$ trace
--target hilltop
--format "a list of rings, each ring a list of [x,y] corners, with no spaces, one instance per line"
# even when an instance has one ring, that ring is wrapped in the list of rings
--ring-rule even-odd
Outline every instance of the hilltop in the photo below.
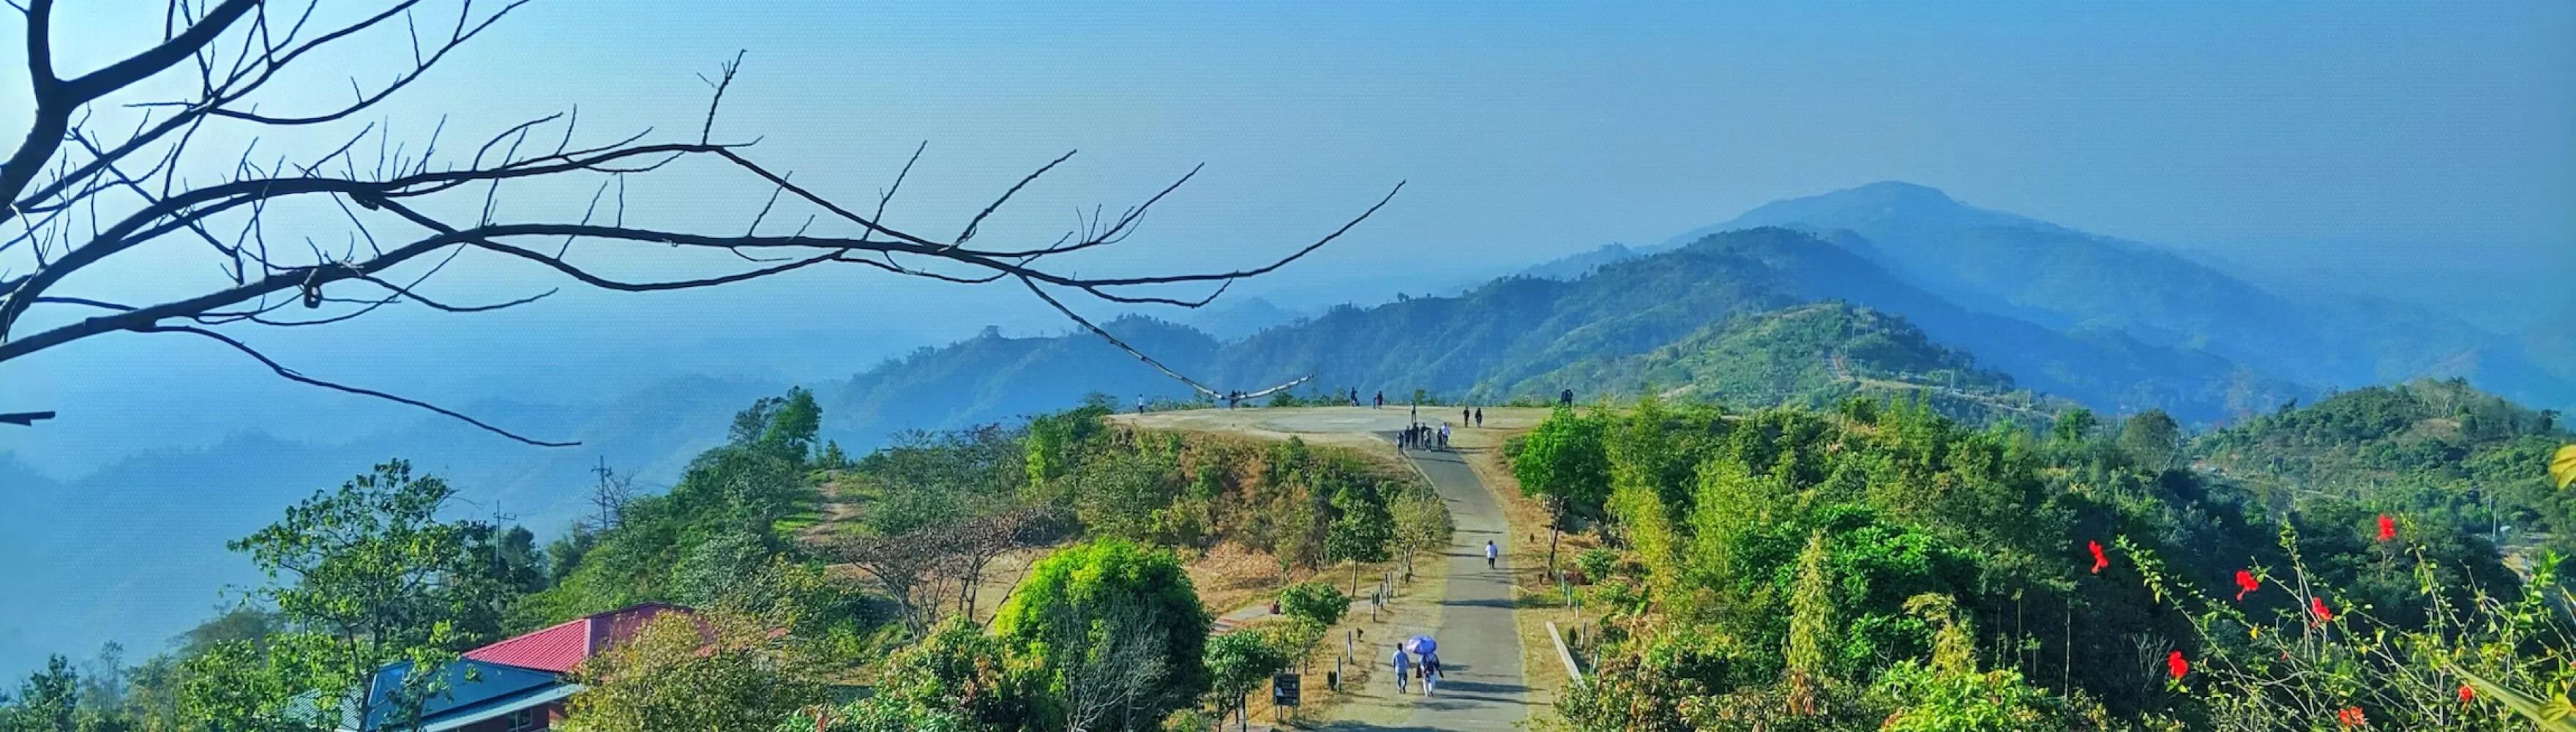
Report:
[[[2502,524],[2569,538],[2576,529],[2576,507],[2532,467],[2545,464],[2551,451],[2573,439],[2553,411],[2530,409],[2471,387],[2465,381],[2423,381],[2343,392],[2306,407],[2288,408],[2197,438],[2189,448],[2202,467],[2271,492],[2277,502],[2318,495],[2361,501],[2483,532]]]
[[[1604,390],[1614,394],[1658,393],[1667,397],[1708,399],[1755,407],[1795,403],[1821,407],[1853,393],[1958,389],[1983,394],[1999,394],[2013,390],[2010,376],[1978,367],[1966,353],[1934,344],[1922,331],[1900,317],[1839,302],[1826,302],[1748,315],[1715,322],[1664,346],[1643,353],[1592,357],[1517,383],[1481,385],[1476,394],[1508,397],[1550,395],[1562,389]]]
[[[1770,226],[1849,232],[1869,244],[1854,251],[1925,289],[1971,310],[2007,316],[2061,331],[2112,331],[2144,343],[2205,351],[2277,378],[2323,387],[2351,387],[2419,377],[2469,376],[2484,387],[2527,403],[2576,405],[2576,366],[2555,366],[2532,351],[2542,342],[2486,332],[2455,317],[2358,293],[2312,301],[2293,300],[2235,275],[2153,244],[2094,234],[2028,217],[1971,206],[1931,187],[1891,181],[1765,204],[1713,228],[1723,230]]]
[[[1963,379],[1960,386],[2001,392],[2005,383],[2123,413],[2157,406],[2197,422],[2306,393],[2299,385],[2267,377],[2205,352],[2146,344],[2114,332],[2058,332],[2024,321],[1969,311],[1909,284],[1853,251],[1862,243],[1783,228],[1760,228],[1710,235],[1681,248],[1597,266],[1575,280],[1507,276],[1453,297],[1406,298],[1373,307],[1346,306],[1228,343],[1179,326],[1140,319],[1125,319],[1111,329],[1177,369],[1201,375],[1221,389],[1255,389],[1313,374],[1317,390],[1504,397],[1544,391],[1541,382],[1590,394],[1629,387],[1628,383],[1575,384],[1564,379],[1591,370],[1616,371],[1606,364],[1667,348],[1676,353],[1718,345],[1718,335],[1739,319],[1832,299],[1870,310],[1864,327],[1878,329],[1895,351],[1856,341],[1870,374],[1969,370],[1966,353],[1991,374]],[[833,404],[851,420],[833,428],[858,435],[898,415],[917,413],[913,427],[948,427],[1004,419],[1099,390],[1120,398],[1190,396],[1149,369],[1086,334],[1013,340],[992,335],[914,354],[853,378]],[[1815,360],[1821,345],[1773,329],[1770,336],[1736,335],[1734,357],[1694,363],[1712,385],[1730,377],[1718,371],[1752,367],[1752,351],[1788,349],[1782,361]],[[1811,383],[1751,389],[1750,403],[1777,403],[1776,396],[1818,385]]]

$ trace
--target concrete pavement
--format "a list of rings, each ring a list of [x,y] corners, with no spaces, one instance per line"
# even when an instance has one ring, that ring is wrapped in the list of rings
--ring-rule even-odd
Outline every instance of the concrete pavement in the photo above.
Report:
[[[1518,634],[1514,625],[1512,587],[1508,573],[1509,531],[1501,508],[1457,452],[1412,450],[1405,453],[1446,500],[1457,526],[1452,543],[1441,559],[1448,562],[1445,598],[1434,613],[1414,627],[1398,627],[1396,638],[1426,633],[1438,640],[1445,673],[1436,696],[1423,696],[1418,683],[1406,694],[1396,694],[1390,681],[1375,681],[1336,711],[1339,718],[1325,729],[1354,731],[1509,730],[1531,715]],[[1496,568],[1486,568],[1482,548],[1487,540],[1494,541],[1505,555]],[[1393,648],[1383,639],[1365,656],[1382,665]]]
[[[1363,662],[1378,664],[1365,686],[1349,689],[1323,728],[1353,732],[1422,732],[1456,730],[1512,730],[1533,713],[1524,672],[1509,569],[1511,541],[1504,510],[1457,451],[1407,450],[1404,456],[1428,479],[1450,508],[1456,527],[1449,549],[1419,562],[1446,561],[1442,600],[1435,605],[1399,607],[1391,636],[1376,637],[1358,653]],[[1395,434],[1412,418],[1412,409],[1391,405],[1384,408],[1359,407],[1203,409],[1115,416],[1113,421],[1149,428],[1229,432],[1281,439],[1289,437],[1391,452]],[[1405,694],[1396,693],[1384,667],[1394,640],[1420,633],[1439,640],[1445,675],[1437,696],[1424,697],[1417,682]],[[1488,407],[1488,428],[1518,428],[1532,426],[1549,414],[1546,409]],[[1459,419],[1455,407],[1424,406],[1420,421],[1432,424]],[[1481,548],[1491,539],[1504,554],[1497,568],[1486,568]],[[1266,612],[1266,606],[1227,613],[1226,619],[1239,623]]]

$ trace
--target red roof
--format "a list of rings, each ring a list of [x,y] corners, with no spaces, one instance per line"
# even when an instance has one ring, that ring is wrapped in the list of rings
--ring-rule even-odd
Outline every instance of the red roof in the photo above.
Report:
[[[658,603],[651,603],[588,616],[508,639],[466,652],[463,656],[472,660],[555,673],[564,673],[613,644],[633,638],[649,621],[666,613],[693,614],[688,608]]]

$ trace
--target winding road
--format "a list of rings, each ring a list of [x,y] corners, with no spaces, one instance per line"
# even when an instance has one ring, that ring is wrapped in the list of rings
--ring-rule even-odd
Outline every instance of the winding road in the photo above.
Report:
[[[1531,715],[1530,696],[1522,666],[1522,651],[1513,616],[1513,590],[1508,572],[1511,539],[1503,509],[1457,451],[1410,450],[1404,456],[1430,481],[1452,511],[1457,532],[1440,560],[1448,562],[1443,598],[1425,618],[1397,626],[1396,639],[1422,633],[1438,639],[1445,673],[1436,696],[1423,696],[1417,683],[1409,693],[1397,694],[1390,683],[1376,682],[1353,692],[1324,726],[1328,730],[1409,732],[1443,730],[1510,730]],[[1234,432],[1330,443],[1392,442],[1412,414],[1407,408],[1328,407],[1281,409],[1211,409],[1124,416],[1119,419],[1150,428]],[[1544,415],[1543,410],[1493,410],[1487,415],[1489,427],[1520,427]],[[1382,666],[1393,649],[1385,638],[1360,656]],[[1489,569],[1484,564],[1483,545],[1490,539],[1504,551],[1500,566]],[[1436,425],[1439,415],[1458,416],[1447,408],[1424,408],[1423,419]]]

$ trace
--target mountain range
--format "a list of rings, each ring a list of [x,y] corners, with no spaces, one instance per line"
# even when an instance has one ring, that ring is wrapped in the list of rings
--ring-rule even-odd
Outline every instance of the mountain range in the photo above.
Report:
[[[1924,394],[1948,411],[2035,413],[2074,403],[2117,414],[2161,407],[2189,424],[2227,424],[2329,391],[2418,377],[2465,377],[2480,387],[2538,407],[2576,406],[2576,312],[2522,334],[2494,334],[2419,307],[2360,297],[2297,301],[2165,249],[1963,204],[1930,187],[1879,183],[1761,206],[1731,220],[1651,245],[1607,245],[1468,286],[1387,284],[1384,291],[1455,293],[1309,311],[1304,300],[1225,299],[1176,323],[1130,315],[1103,324],[1126,343],[1219,389],[1253,390],[1311,375],[1313,391],[1407,398],[1415,391],[1494,402],[1574,390],[1583,398],[1650,392],[1750,406],[1813,401],[1855,393]],[[135,454],[73,479],[54,478],[0,456],[0,554],[13,578],[0,585],[0,673],[35,664],[38,651],[79,651],[111,638],[145,645],[184,630],[222,599],[218,588],[257,579],[221,545],[275,519],[285,505],[391,457],[406,457],[464,487],[477,514],[507,514],[548,535],[583,513],[591,468],[604,463],[651,486],[670,479],[687,458],[720,436],[732,411],[791,385],[782,379],[671,376],[611,395],[563,396],[563,403],[503,402],[449,405],[536,435],[581,439],[578,450],[532,449],[444,421],[426,420],[332,442],[242,434],[205,447]],[[1096,391],[1118,398],[1191,399],[1189,390],[1088,332],[1013,337],[991,327],[975,337],[886,359],[843,380],[806,383],[825,404],[824,436],[856,453],[907,430],[960,428],[1060,408]]]
[[[1775,226],[1853,233],[1853,250],[1927,290],[1969,309],[2021,319],[2060,331],[2112,330],[2148,344],[2205,351],[2269,375],[2318,388],[2348,388],[2420,377],[2465,377],[2492,391],[2526,403],[2559,406],[2576,404],[2576,360],[2541,350],[2543,334],[2493,334],[2455,317],[2365,293],[2294,300],[2165,248],[2087,233],[2004,212],[1967,206],[1932,188],[1899,182],[1884,182],[1761,206],[1709,230]]]
[[[1221,389],[1250,391],[1310,374],[1320,390],[1407,395],[1418,389],[1445,396],[1500,400],[1572,389],[1585,396],[1628,391],[1626,383],[1569,383],[1577,364],[1674,348],[1697,332],[1741,318],[1828,299],[1870,309],[1873,320],[1975,356],[1978,367],[2011,375],[2003,381],[2117,412],[2159,407],[2203,423],[2306,394],[2312,389],[2197,350],[2147,343],[2113,330],[2054,330],[2025,320],[1968,310],[1913,285],[1857,253],[1849,235],[1829,239],[1789,228],[1765,227],[1710,234],[1684,246],[1596,266],[1579,279],[1509,276],[1453,297],[1407,298],[1373,307],[1348,306],[1234,341],[1218,341],[1160,321],[1128,317],[1107,327],[1177,369],[1201,375]],[[1048,339],[984,338],[921,352],[862,374],[840,389],[836,412],[856,421],[829,424],[856,431],[890,413],[885,404],[934,401],[948,406],[930,426],[952,427],[1007,418],[1038,405],[1066,403],[1090,391],[1124,386],[1154,397],[1188,396],[1135,359],[1084,334]],[[1699,396],[1757,406],[1781,402],[1783,391],[1767,388]],[[1912,371],[1905,363],[1874,363],[1870,349],[1845,349],[1867,369]],[[1824,354],[1807,349],[1788,358],[1817,360]]]

